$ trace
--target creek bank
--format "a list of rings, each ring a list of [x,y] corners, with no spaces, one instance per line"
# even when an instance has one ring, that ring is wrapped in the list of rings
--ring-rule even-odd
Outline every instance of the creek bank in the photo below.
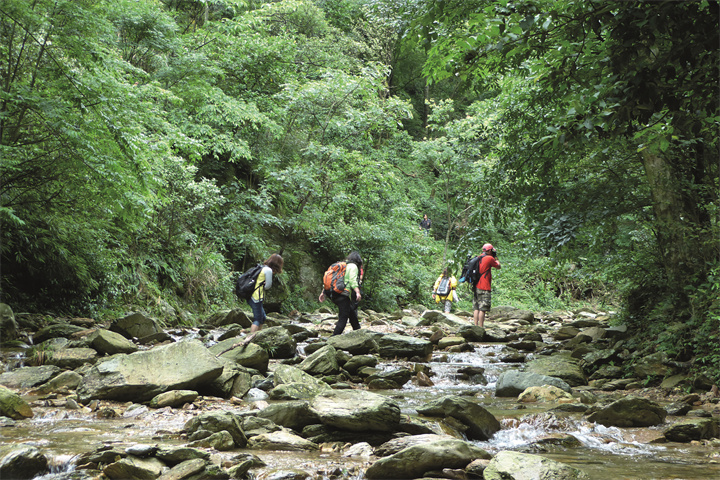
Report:
[[[625,360],[635,374],[656,371],[668,379],[683,374],[683,366],[660,356],[635,356],[623,327],[609,327],[607,317],[591,313],[536,318],[531,313],[503,307],[490,313],[486,329],[471,325],[469,315],[407,310],[393,316],[363,311],[363,329],[330,338],[336,316],[322,311],[291,318],[275,315],[249,344],[230,348],[247,338],[247,317],[238,309],[213,315],[201,328],[159,330],[159,322],[137,312],[100,329],[83,319],[41,325],[20,317],[18,338],[34,338],[43,330],[43,343],[34,347],[40,361],[66,357],[67,350],[93,350],[82,365],[58,364],[35,366],[6,363],[0,382],[13,397],[33,396],[23,414],[7,415],[6,429],[32,418],[32,409],[50,406],[105,418],[133,418],[156,408],[171,415],[181,412],[192,416],[179,431],[157,433],[159,438],[172,437],[183,444],[171,453],[155,445],[132,445],[123,449],[105,445],[82,455],[72,463],[78,474],[103,475],[108,478],[240,478],[280,475],[275,466],[262,460],[266,451],[332,452],[358,460],[355,471],[294,469],[294,475],[326,475],[337,478],[412,478],[425,475],[476,478],[511,478],[519,452],[501,451],[492,455],[472,442],[496,436],[504,423],[488,410],[491,399],[461,392],[417,405],[413,411],[403,411],[393,397],[405,386],[429,386],[435,374],[428,365],[429,357],[474,350],[481,341],[505,345],[501,356],[512,356],[519,367],[502,373],[495,386],[494,398],[511,397],[521,406],[551,402],[556,405],[547,416],[574,411],[605,425],[627,428],[641,423],[665,428],[653,441],[718,443],[718,397],[687,377],[670,388],[642,388],[642,377],[624,378],[611,368]],[[557,478],[583,478],[583,473],[538,455],[519,459]],[[0,477],[24,460],[40,466],[38,448],[1,453]],[[489,383],[481,366],[463,366],[454,373],[470,385]],[[574,447],[572,435],[562,435],[541,440]],[[688,386],[698,391],[686,395]]]

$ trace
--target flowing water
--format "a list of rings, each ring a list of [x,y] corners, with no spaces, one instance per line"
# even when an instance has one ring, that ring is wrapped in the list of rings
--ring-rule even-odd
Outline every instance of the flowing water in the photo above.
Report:
[[[649,440],[660,435],[662,427],[624,429],[602,426],[587,422],[580,413],[547,413],[555,404],[520,405],[514,398],[494,398],[495,383],[502,370],[522,367],[517,364],[506,364],[497,360],[501,346],[490,344],[477,344],[475,352],[455,353],[436,352],[429,364],[434,386],[420,387],[409,381],[402,389],[377,392],[390,396],[400,404],[403,413],[414,414],[418,406],[444,395],[472,395],[500,420],[503,428],[489,440],[472,442],[493,454],[502,450],[514,450],[537,454],[572,465],[585,471],[591,479],[720,479],[720,453],[714,448],[697,444],[647,444]],[[105,418],[87,409],[67,409],[64,398],[33,399],[34,418],[18,422],[12,427],[0,427],[2,443],[19,442],[34,445],[51,457],[54,474],[43,476],[42,480],[66,478],[62,472],[71,470],[72,460],[76,455],[106,445],[122,448],[137,444],[181,445],[180,430],[194,412],[188,410],[167,408],[155,410],[144,408],[128,409],[130,404],[101,402],[101,407],[111,406],[121,416],[114,418]],[[313,472],[326,472],[316,478],[329,478],[333,471],[346,473],[346,478],[363,479],[363,471],[371,462],[366,458],[347,458],[336,452],[307,453],[251,451],[271,466],[282,468],[300,468]],[[255,402],[267,402],[261,392],[256,396],[248,396],[244,405],[233,405],[223,399],[206,397],[196,402],[201,409],[251,410],[256,407]],[[535,442],[553,434],[571,435],[580,443],[572,447]],[[483,367],[486,384],[481,376],[461,376],[457,371],[464,367]],[[2,360],[7,364],[22,362],[22,356],[16,352],[4,351]],[[220,462],[239,452],[216,453],[214,460]],[[377,368],[387,370],[398,368],[398,363],[381,363]]]

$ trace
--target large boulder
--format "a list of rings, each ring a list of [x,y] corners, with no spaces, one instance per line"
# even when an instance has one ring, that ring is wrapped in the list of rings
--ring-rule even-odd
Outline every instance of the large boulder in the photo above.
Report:
[[[208,390],[210,394],[224,398],[229,398],[234,397],[241,398],[246,395],[252,387],[252,371],[242,366],[236,364],[236,363],[221,356],[219,359],[224,366],[222,374],[210,383]]]
[[[509,370],[502,373],[497,380],[495,395],[499,397],[515,397],[519,395],[528,388],[535,386],[551,385],[559,388],[567,392],[572,392],[571,387],[564,381],[558,378],[540,374],[527,372],[522,372],[515,370]]]
[[[720,426],[717,419],[709,418],[690,418],[674,424],[669,427],[664,431],[664,435],[667,440],[675,442],[681,442],[685,443],[693,441],[698,441],[706,439],[717,438],[720,436]]]
[[[251,437],[248,442],[248,448],[254,449],[267,450],[296,451],[312,451],[319,450],[319,446],[312,442],[290,432],[286,430],[280,430],[272,432],[264,433]]]
[[[435,310],[426,310],[422,315],[422,317],[416,326],[428,326],[438,324],[446,325],[455,329],[468,326],[469,322],[465,319],[454,314]]]
[[[112,355],[120,353],[125,354],[132,353],[138,350],[138,346],[133,343],[121,334],[105,329],[99,329],[89,335],[88,339],[89,345],[101,355]]]
[[[105,466],[103,470],[104,476],[112,480],[125,480],[129,479],[138,480],[156,480],[166,467],[164,463],[154,457],[146,458],[141,458],[129,456]]]
[[[125,355],[116,355],[93,366],[84,377],[77,390],[80,399],[84,402],[94,399],[131,400],[137,402],[148,401],[158,394],[171,390],[195,390],[210,383],[222,373],[224,365],[197,340],[188,340],[158,347],[148,350]]]
[[[143,313],[139,312],[135,312],[124,317],[114,320],[109,327],[111,331],[118,333],[127,338],[141,338],[157,334],[162,332],[162,327],[158,320],[147,316]]]
[[[33,446],[18,444],[12,444],[0,447],[0,479],[24,480],[28,480],[46,472],[48,468],[48,458],[39,450]]]
[[[667,414],[666,410],[654,402],[643,398],[635,397],[626,397],[618,400],[597,411],[591,413],[588,417],[589,421],[601,424],[605,426],[630,427],[645,427],[659,425],[663,423]]]
[[[470,440],[489,440],[501,427],[499,421],[489,412],[482,406],[464,397],[454,396],[446,396],[433,401],[421,407],[417,408],[417,412],[422,415],[440,417],[452,417],[459,421],[468,427],[465,433]]]
[[[587,380],[580,364],[577,360],[571,357],[569,351],[548,356],[539,356],[527,364],[526,372],[545,375],[563,380],[572,387],[587,385]]]
[[[521,480],[542,479],[565,480],[580,480],[589,479],[588,475],[576,468],[538,455],[509,451],[501,451],[496,454],[484,470],[484,480]]]
[[[61,337],[64,338],[68,338],[80,332],[84,332],[85,328],[64,322],[56,322],[42,328],[32,336],[34,344],[38,345],[48,340]]]
[[[0,374],[0,384],[12,388],[22,389],[31,388],[45,383],[58,375],[62,371],[59,367],[52,365],[44,365],[35,367],[23,367]]]
[[[286,359],[295,357],[297,348],[297,344],[295,340],[288,331],[288,330],[280,326],[265,328],[257,332],[251,342],[260,346],[266,350],[271,358],[276,359]]]
[[[311,402],[311,408],[323,424],[340,429],[359,432],[370,431],[389,432],[394,431],[398,428],[400,421],[400,408],[396,402],[384,396],[361,390],[332,390],[315,397]]]
[[[91,348],[81,348],[66,348],[55,350],[47,360],[47,364],[54,365],[64,369],[75,369],[87,364],[93,364],[97,361],[98,357],[97,351]]]
[[[311,375],[333,375],[338,373],[340,369],[337,359],[337,351],[332,345],[325,345],[325,346],[314,352],[303,360],[298,366],[298,368]]]
[[[288,401],[282,402],[272,403],[260,411],[256,416],[265,419],[270,420],[275,424],[298,431],[302,430],[306,426],[321,423],[317,413],[313,411],[307,401]]]
[[[331,387],[326,383],[306,373],[299,368],[293,366],[280,364],[276,367],[273,375],[274,387],[270,392],[271,397],[278,399],[311,399],[324,392],[328,391]],[[278,392],[287,392],[281,396]]]
[[[215,411],[201,414],[187,421],[184,428],[189,437],[201,431],[207,432],[212,434],[225,431],[230,434],[235,445],[239,448],[245,447],[247,443],[247,439],[241,425],[239,417],[228,411]]]
[[[222,358],[230,360],[244,367],[251,368],[262,372],[266,372],[269,364],[269,355],[267,350],[258,345],[252,343],[244,344],[242,337],[232,337],[224,340],[210,347],[209,350],[212,354],[218,355]],[[237,344],[236,348],[229,348]]]
[[[380,356],[386,358],[410,358],[414,357],[425,358],[429,356],[433,350],[433,344],[428,340],[417,338],[411,336],[396,334],[387,334],[378,337],[377,341],[379,349]]]
[[[250,328],[252,324],[252,319],[245,312],[238,308],[236,309],[220,311],[214,314],[207,320],[207,324],[215,327],[236,324],[244,328]]]
[[[457,439],[444,439],[408,447],[388,457],[381,458],[368,468],[365,475],[369,479],[410,479],[422,477],[427,472],[463,468],[476,459],[489,459],[490,455],[486,451],[467,442]]]
[[[18,330],[19,328],[12,310],[10,306],[4,303],[0,303],[0,331],[2,334],[0,337],[0,341],[15,340],[18,336]]]
[[[33,417],[33,411],[26,401],[16,393],[6,387],[0,386],[0,416],[5,416],[15,420],[19,420]]]
[[[382,335],[365,329],[359,329],[348,332],[341,335],[336,335],[332,336],[327,340],[327,344],[332,346],[337,349],[345,351],[353,355],[375,353],[379,350],[377,339]]]

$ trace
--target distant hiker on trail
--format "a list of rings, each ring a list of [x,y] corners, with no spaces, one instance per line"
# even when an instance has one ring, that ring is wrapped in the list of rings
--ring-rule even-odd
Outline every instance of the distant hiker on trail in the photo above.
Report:
[[[434,284],[432,294],[433,299],[438,303],[443,302],[444,304],[444,313],[450,313],[452,305],[452,303],[458,301],[456,290],[458,281],[453,275],[448,273],[448,268],[446,267],[438,278]]]
[[[487,243],[482,246],[483,253],[479,258],[478,269],[479,280],[474,285],[475,289],[473,298],[474,318],[474,324],[483,327],[486,313],[491,309],[491,296],[492,268],[501,269],[500,263],[496,258],[497,252],[491,244]]]
[[[319,297],[321,303],[328,297],[338,306],[338,321],[332,335],[338,335],[343,333],[349,319],[351,325],[354,330],[360,329],[357,310],[358,304],[362,297],[360,287],[362,279],[362,258],[358,252],[351,252],[344,261],[333,263],[324,274],[323,283],[323,290]]]
[[[424,230],[424,234],[427,236],[429,232],[429,230],[431,226],[431,222],[427,215],[428,214],[424,214],[423,219],[420,223],[420,228]]]

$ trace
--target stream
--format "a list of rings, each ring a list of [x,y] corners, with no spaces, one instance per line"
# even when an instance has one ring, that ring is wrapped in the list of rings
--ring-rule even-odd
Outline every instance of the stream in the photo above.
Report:
[[[720,478],[720,453],[715,449],[698,443],[682,444],[648,444],[649,440],[658,437],[664,426],[620,429],[587,422],[580,413],[547,412],[557,405],[552,403],[519,404],[515,398],[495,398],[495,381],[506,368],[523,368],[517,364],[502,363],[498,359],[503,345],[477,343],[474,352],[454,353],[436,351],[428,365],[431,369],[434,386],[421,387],[409,381],[402,389],[373,392],[390,396],[399,404],[403,413],[414,414],[416,407],[440,396],[451,394],[475,396],[501,423],[503,428],[487,441],[472,442],[492,454],[505,450],[514,450],[538,454],[580,468],[592,479],[703,479]],[[166,445],[180,445],[184,443],[179,434],[185,422],[194,416],[192,409],[248,411],[257,408],[268,401],[256,388],[250,391],[259,394],[246,396],[242,405],[232,404],[229,400],[213,397],[200,397],[190,409],[149,409],[144,407],[129,409],[130,403],[101,401],[101,407],[110,406],[123,414],[118,418],[104,418],[86,409],[68,409],[64,397],[42,399],[26,397],[36,415],[31,419],[16,422],[12,428],[1,422],[2,443],[24,443],[39,447],[51,460],[53,473],[35,478],[45,480],[71,479],[72,460],[78,454],[93,450],[103,445],[123,447],[139,444]],[[364,479],[364,471],[372,462],[370,458],[358,457],[349,458],[334,452],[274,452],[251,450],[236,450],[215,453],[212,460],[220,462],[242,451],[254,453],[269,466],[280,468],[304,468],[308,471],[329,472],[315,478],[330,478],[330,472],[347,472],[346,478]],[[467,366],[483,367],[487,385],[458,376],[458,369]],[[535,441],[557,434],[573,435],[580,446],[568,447]],[[21,361],[22,353],[5,349],[1,352],[4,363]],[[398,362],[383,362],[376,368],[390,370],[398,367]]]

